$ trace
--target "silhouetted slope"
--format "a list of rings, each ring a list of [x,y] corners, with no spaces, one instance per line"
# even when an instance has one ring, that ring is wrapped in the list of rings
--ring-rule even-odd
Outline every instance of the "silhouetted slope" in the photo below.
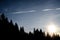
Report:
[[[6,38],[7,40],[7,38],[11,39],[14,38],[12,39],[23,40],[60,40],[60,36],[58,35],[53,35],[53,37],[51,37],[47,32],[47,36],[45,36],[45,32],[42,32],[41,28],[40,30],[40,32],[37,28],[36,31],[34,27],[34,32],[32,34],[31,32],[27,33],[24,31],[24,27],[20,27],[20,31],[18,28],[18,27],[17,23],[13,24],[12,19],[9,23],[8,18],[5,17],[3,13],[1,16],[0,14],[0,37],[3,38],[7,37]],[[2,36],[3,36],[4,37],[2,37]]]

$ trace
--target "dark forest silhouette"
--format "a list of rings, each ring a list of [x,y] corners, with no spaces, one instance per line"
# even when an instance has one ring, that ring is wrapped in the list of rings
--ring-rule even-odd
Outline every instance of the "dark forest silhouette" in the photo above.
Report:
[[[59,35],[53,35],[53,37],[50,36],[47,32],[47,36],[45,36],[45,32],[42,32],[41,28],[40,31],[37,29],[36,31],[34,27],[34,32],[33,33],[29,32],[29,33],[27,33],[24,31],[24,27],[20,27],[20,30],[18,29],[18,26],[17,23],[13,24],[12,20],[9,22],[7,17],[6,18],[4,14],[2,14],[0,15],[0,39],[1,37],[9,40],[9,39],[12,39],[13,38],[18,40],[60,40],[60,36]],[[8,38],[10,38],[8,39]],[[5,37],[6,37],[6,38]]]

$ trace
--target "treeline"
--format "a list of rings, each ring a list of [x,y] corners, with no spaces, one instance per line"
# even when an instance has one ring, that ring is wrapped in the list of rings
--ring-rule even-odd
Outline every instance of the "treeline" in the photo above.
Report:
[[[45,32],[42,32],[41,28],[39,32],[38,28],[36,31],[35,28],[33,33],[30,33],[32,32],[27,33],[24,31],[24,27],[20,27],[20,31],[18,28],[18,27],[17,23],[13,24],[12,20],[10,21],[8,21],[8,18],[3,15],[5,14],[1,14],[0,17],[0,38],[5,39],[3,38],[10,40],[8,39],[14,40],[14,39],[18,40],[60,40],[60,36],[58,35],[53,35],[53,37],[51,37],[47,32],[47,36],[45,36]],[[13,39],[12,39],[12,38],[13,38]]]

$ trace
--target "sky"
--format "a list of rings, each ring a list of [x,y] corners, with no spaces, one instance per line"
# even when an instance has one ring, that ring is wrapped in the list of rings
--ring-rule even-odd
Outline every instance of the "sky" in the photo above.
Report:
[[[0,0],[0,12],[3,12],[4,13],[6,17],[8,17],[9,20],[11,20],[15,23],[17,23],[19,27],[22,27],[23,26],[25,31],[28,32],[30,31],[33,32],[33,29],[36,28],[37,29],[38,27],[39,31],[41,29],[44,31],[46,31],[46,26],[51,23],[52,23],[58,27],[56,28],[59,28],[60,28],[60,0]],[[60,32],[60,31],[59,31],[60,29],[59,29],[58,30],[57,32]]]

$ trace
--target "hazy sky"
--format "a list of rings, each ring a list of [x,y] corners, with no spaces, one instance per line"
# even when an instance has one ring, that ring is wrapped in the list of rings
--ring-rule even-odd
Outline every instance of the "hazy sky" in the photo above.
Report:
[[[18,27],[23,26],[24,26],[26,32],[31,31],[33,31],[33,28],[37,28],[40,29],[41,28],[44,32],[46,29],[46,25],[50,24],[48,23],[54,23],[52,24],[57,25],[57,28],[60,28],[60,0],[0,0],[0,12],[4,12],[5,14],[9,19],[10,21],[12,18],[13,22],[18,22],[16,23],[20,26]],[[59,29],[58,32],[60,32]]]

